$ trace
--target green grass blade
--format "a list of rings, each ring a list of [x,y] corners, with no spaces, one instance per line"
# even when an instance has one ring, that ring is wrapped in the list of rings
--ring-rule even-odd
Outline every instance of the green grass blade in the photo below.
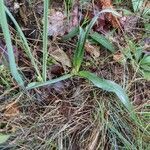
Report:
[[[5,7],[5,10],[7,14],[14,24],[18,33],[19,34],[23,44],[25,48],[24,50],[30,59],[32,64],[33,65],[36,72],[39,78],[42,78],[40,74],[39,68],[38,67],[36,63],[35,64],[35,59],[31,52],[31,50],[29,46],[26,38],[20,27],[15,19],[8,9],[9,8]]]
[[[86,28],[85,31],[80,27],[79,30],[79,38],[75,52],[73,61],[73,65],[76,73],[79,71],[81,64],[83,60],[84,52],[84,46],[87,38],[93,26],[99,17],[102,13],[108,13],[106,12],[113,13],[115,15],[120,16],[117,12],[111,9],[107,9],[103,10],[94,17]]]
[[[40,82],[35,82],[28,84],[29,85],[25,88],[28,90],[35,89],[33,88],[38,88],[44,86],[50,85],[60,81],[65,80],[73,76],[70,74],[66,74],[68,75],[64,75],[55,79],[54,79],[44,82],[38,83]]]
[[[17,69],[17,64],[16,66],[15,58],[13,50],[13,48],[11,40],[11,36],[9,32],[9,29],[6,17],[5,8],[4,1],[2,0],[0,6],[0,16],[1,20],[0,21],[2,29],[5,39],[7,47],[8,53],[9,64],[11,73],[12,73],[12,75],[17,82],[20,86],[24,86],[24,82],[22,78]]]
[[[49,0],[44,0],[44,20],[43,35],[43,64],[42,71],[43,69],[42,73],[43,79],[45,82],[47,78],[46,69],[47,71],[47,64],[48,50],[47,51],[48,45],[47,47],[48,43],[48,12],[49,8],[48,10],[49,6]]]
[[[97,42],[107,49],[112,52],[115,52],[115,49],[113,44],[106,38],[104,38],[106,37],[96,32],[92,34],[91,33],[90,37]]]
[[[111,131],[112,132],[116,134],[121,141],[123,141],[123,142],[126,147],[124,148],[130,149],[131,147],[132,150],[136,150],[136,147],[127,140],[115,127],[110,123],[107,124],[108,127]]]
[[[98,77],[94,74],[87,71],[80,71],[79,74],[79,76],[86,78],[89,80],[97,87],[107,91],[112,92],[116,94],[120,100],[129,111],[131,113],[133,110],[133,108],[128,98],[128,97],[125,92],[121,87],[122,86],[120,86],[114,82],[109,80],[102,79]]]

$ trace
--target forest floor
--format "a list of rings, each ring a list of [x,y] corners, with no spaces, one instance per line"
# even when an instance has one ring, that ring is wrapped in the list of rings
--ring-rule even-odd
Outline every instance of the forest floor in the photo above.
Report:
[[[150,126],[149,122],[150,118],[150,31],[150,2],[146,0],[134,2],[134,0],[94,0],[52,0],[49,6],[48,21],[48,41],[47,74],[47,81],[58,78],[65,74],[69,73],[74,66],[73,59],[79,38],[79,31],[76,30],[79,26],[84,29],[98,12],[110,8],[118,12],[117,16],[112,13],[105,13],[99,16],[89,34],[97,33],[98,38],[90,36],[86,39],[84,46],[85,51],[81,70],[90,71],[100,78],[113,81],[121,86],[127,94],[137,116],[138,121],[130,117],[130,113],[124,106],[117,96],[112,93],[94,86],[92,83],[78,76],[69,78],[55,83],[42,86],[28,90],[20,88],[10,72],[9,68],[6,44],[1,28],[0,31],[0,150],[84,150],[142,150],[150,150]],[[16,20],[24,34],[32,51],[34,57],[38,63],[38,67],[42,72],[42,36],[44,20],[43,18],[44,8],[43,0],[5,0],[5,4]],[[17,66],[19,67],[26,84],[40,80],[35,74],[35,69],[31,63],[30,59],[24,51],[24,46],[18,34],[16,27],[9,16],[7,16]]]

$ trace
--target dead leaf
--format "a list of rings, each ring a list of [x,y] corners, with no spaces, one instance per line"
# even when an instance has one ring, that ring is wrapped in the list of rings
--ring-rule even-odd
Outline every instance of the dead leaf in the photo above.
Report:
[[[15,117],[19,115],[20,113],[18,103],[15,102],[11,102],[13,103],[8,104],[5,109],[4,114],[4,116],[10,119],[13,117]]]
[[[123,59],[123,54],[121,53],[117,53],[113,55],[113,60],[117,62],[121,62]]]
[[[50,54],[56,61],[60,62],[63,66],[64,68],[66,66],[71,67],[71,65],[72,67],[71,62],[68,56],[62,49],[59,48],[57,49],[50,53]]]
[[[111,23],[112,27],[119,29],[121,28],[120,22],[119,21],[117,17],[113,15],[111,14],[113,13],[106,13],[105,17],[106,17],[107,20]],[[106,9],[109,8],[113,9],[112,0],[100,0],[100,1],[102,8],[102,9]]]
[[[91,55],[95,58],[98,58],[100,55],[100,50],[99,52],[100,47],[99,46],[91,45],[91,43],[87,41],[85,44],[85,50]]]
[[[51,9],[50,15],[49,15],[48,19],[49,19],[48,34],[49,36],[53,36],[55,37],[64,35],[66,31],[65,18],[66,18],[65,16],[62,12],[54,10],[55,9]]]

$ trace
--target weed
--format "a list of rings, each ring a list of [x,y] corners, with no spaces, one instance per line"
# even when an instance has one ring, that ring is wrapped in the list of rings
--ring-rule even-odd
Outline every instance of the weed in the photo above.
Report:
[[[101,93],[97,94],[95,91],[101,92],[90,86],[90,90],[86,94],[86,99],[84,96],[87,83],[83,90],[84,94],[82,96],[82,86],[76,91],[71,100],[65,97],[68,101],[63,101],[58,97],[54,95],[54,100],[50,100],[51,102],[43,108],[38,108],[34,109],[33,100],[30,106],[31,111],[35,111],[32,119],[31,115],[24,119],[24,122],[27,123],[25,130],[20,127],[24,134],[18,135],[23,139],[19,141],[18,145],[23,145],[24,143],[26,149],[30,149],[30,145],[35,149],[46,149],[51,148],[62,149],[67,147],[72,148],[76,142],[75,140],[79,137],[81,142],[79,145],[85,148],[84,144],[92,149],[96,147],[105,149],[107,145],[111,145],[111,149],[128,149],[145,148],[145,144],[141,136],[148,136],[148,126],[145,126],[143,121],[148,116],[145,110],[138,112],[145,116],[142,119],[138,117],[126,93],[122,87],[113,81],[100,78],[97,75],[82,69],[82,64],[84,60],[84,48],[86,40],[89,38],[100,44],[111,52],[115,52],[114,45],[107,39],[104,36],[97,33],[92,33],[91,30],[93,26],[101,14],[108,12],[118,16],[119,14],[113,10],[109,9],[105,9],[93,18],[89,24],[85,21],[85,24],[80,27],[75,28],[67,35],[62,39],[66,40],[78,34],[78,40],[74,54],[73,61],[73,67],[69,74],[65,74],[59,77],[47,81],[47,64],[49,60],[48,55],[48,13],[49,1],[47,0],[44,3],[44,14],[43,39],[42,76],[38,65],[38,61],[34,58],[32,54],[26,38],[25,37],[18,24],[7,8],[4,5],[4,0],[0,8],[1,25],[5,39],[8,51],[10,69],[12,75],[20,87],[26,89],[26,91],[33,92],[31,89],[35,89],[37,90],[36,97],[40,93],[37,88],[41,87],[46,88],[50,85],[65,80],[70,79],[74,80],[80,78],[88,79],[96,87],[109,92],[115,93],[118,97],[120,101],[111,94],[111,98],[106,95],[106,102]],[[26,82],[21,75],[16,64],[9,31],[8,24],[6,18],[6,12],[15,25],[25,48],[25,50],[36,72],[38,81],[34,81],[25,86]],[[132,42],[128,40],[128,46],[124,54],[126,59],[130,59],[131,63],[136,70],[140,70],[143,74],[149,72],[149,56],[145,55],[143,56],[141,47],[137,46]],[[73,1],[68,0],[64,1],[68,16],[69,16],[69,12],[72,6]],[[0,143],[5,142],[9,137],[9,135],[0,135]],[[139,137],[139,141],[135,141],[136,137],[133,137],[134,127],[137,128],[138,133],[136,133]],[[93,105],[91,106],[93,99],[96,104],[96,112],[93,112]],[[136,6],[134,9],[135,12],[140,8]],[[31,98],[27,94],[28,103]],[[37,98],[39,100],[38,105],[43,101]],[[90,101],[88,97],[92,98],[92,102]],[[47,128],[52,130],[46,131]],[[44,96],[45,92],[41,92]],[[46,102],[50,99],[46,98]],[[33,131],[35,135],[31,135]],[[51,92],[46,95],[52,94]],[[79,128],[81,132],[78,132]],[[30,132],[26,132],[27,129]],[[42,135],[38,134],[42,132]],[[143,143],[143,145],[137,143]]]

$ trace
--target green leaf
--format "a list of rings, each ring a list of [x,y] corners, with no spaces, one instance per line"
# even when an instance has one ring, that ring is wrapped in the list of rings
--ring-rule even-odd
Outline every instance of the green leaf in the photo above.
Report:
[[[73,61],[73,65],[76,73],[77,72],[78,72],[80,68],[81,64],[83,60],[84,52],[84,48],[85,42],[93,26],[101,14],[109,12],[109,13],[113,13],[115,15],[120,16],[117,12],[111,9],[105,9],[100,12],[94,17],[86,28],[85,31],[80,27],[79,30],[79,38],[75,52]]]
[[[50,80],[45,82],[33,82],[27,85],[26,89],[29,90],[36,88],[38,88],[44,86],[50,85],[60,81],[65,80],[73,76],[70,74],[66,74],[68,75],[64,75],[55,79]]]
[[[149,81],[150,81],[150,71],[143,71],[144,80],[145,79]]]
[[[140,63],[142,65],[146,64],[150,65],[150,56],[149,55],[145,55],[147,56],[144,56]]]
[[[121,87],[122,86],[120,86],[114,82],[109,80],[102,79],[98,77],[94,74],[87,71],[80,71],[79,74],[79,76],[86,78],[92,82],[95,86],[104,90],[115,93],[119,98],[124,105],[130,112],[133,111],[133,108],[130,102],[128,97],[125,92]]]
[[[0,134],[0,144],[4,143],[9,139],[10,135],[8,135]]]
[[[137,47],[135,48],[136,50],[134,54],[136,61],[137,63],[139,61],[141,56],[142,56],[142,51],[144,50],[140,47]]]
[[[31,50],[29,46],[26,38],[19,25],[13,16],[10,12],[7,7],[5,7],[5,11],[10,18],[12,22],[13,22],[18,33],[19,34],[23,44],[25,48],[24,49],[25,53],[27,54],[31,61],[32,65],[33,65],[36,72],[40,79],[41,78],[42,78],[40,74],[39,68],[38,67],[35,61],[36,61],[33,55],[32,54]]]
[[[132,0],[132,5],[134,12],[139,11],[141,8],[144,1],[145,0]]]
[[[73,65],[76,71],[77,72],[78,72],[80,67],[83,60],[84,50],[84,45],[86,40],[85,35],[86,37],[86,34],[82,28],[80,28],[79,31],[80,31],[79,36],[79,38],[75,52],[73,61]]]
[[[96,41],[107,49],[112,52],[115,52],[115,49],[113,44],[106,38],[102,35],[96,32],[90,35],[90,37],[94,40]]]
[[[145,64],[147,65],[140,65],[141,68],[145,71],[149,71],[150,73],[150,63],[149,65]]]
[[[24,86],[24,82],[22,78],[17,69],[17,65],[16,65],[14,53],[12,44],[11,40],[11,36],[10,34],[8,25],[6,16],[5,9],[4,1],[2,0],[0,6],[0,22],[1,26],[4,36],[7,47],[8,52],[8,56],[10,69],[12,75],[19,85],[23,87]]]
[[[74,37],[74,36],[78,35],[79,31],[79,27],[76,27],[72,29],[67,35],[63,36],[63,38],[62,39],[66,41],[66,40],[70,40],[69,39]]]

